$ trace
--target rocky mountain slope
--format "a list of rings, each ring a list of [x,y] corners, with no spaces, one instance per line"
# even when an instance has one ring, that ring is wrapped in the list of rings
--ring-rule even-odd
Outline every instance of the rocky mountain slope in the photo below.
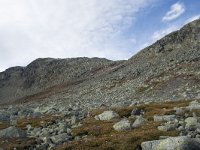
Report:
[[[166,149],[195,150],[200,149],[200,59],[200,20],[196,20],[186,25],[181,29],[168,35],[150,46],[144,49],[127,61],[111,61],[106,59],[94,58],[52,59],[53,58],[37,59],[25,67],[14,67],[0,73],[0,149],[5,149],[50,150],[54,149],[75,150],[106,150],[111,149],[118,150],[145,150]]]
[[[25,67],[15,67],[7,69],[5,72],[0,73],[1,78],[0,83],[1,90],[0,91],[0,98],[2,103],[13,102],[17,100],[27,96],[36,94],[45,91],[49,90],[54,91],[57,95],[56,91],[59,92],[63,90],[62,88],[69,87],[67,86],[79,84],[88,79],[96,72],[100,71],[105,68],[114,65],[118,62],[112,62],[108,60],[104,59],[94,58],[91,59],[87,58],[61,59],[43,58],[45,59],[38,59],[34,61]]]
[[[200,80],[199,76],[200,70],[199,65],[200,61],[200,20],[196,20],[186,25],[181,29],[168,35],[150,46],[144,49],[127,61],[112,61],[104,59],[96,58],[53,59],[49,58],[43,59],[37,59],[25,67],[16,67],[7,69],[5,72],[0,73],[0,103],[3,104],[16,102],[17,103],[41,100],[60,101],[64,102],[75,101],[87,102],[94,101],[97,103],[103,103],[107,104],[125,101],[141,100],[142,101],[155,100],[155,101],[188,99],[200,97],[199,93],[200,89],[199,84]]]

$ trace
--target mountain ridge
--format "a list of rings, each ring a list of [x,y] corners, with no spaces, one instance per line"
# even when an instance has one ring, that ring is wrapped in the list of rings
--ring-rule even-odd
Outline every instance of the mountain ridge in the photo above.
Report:
[[[170,99],[173,100],[178,100],[191,97],[198,97],[198,85],[194,88],[191,83],[195,84],[199,82],[198,74],[199,70],[198,66],[200,53],[199,49],[200,37],[200,20],[195,20],[177,31],[173,32],[144,49],[129,59],[120,61],[114,61],[98,58],[81,58],[55,59],[51,58],[37,59],[31,63],[26,67],[13,67],[8,69],[4,72],[0,72],[0,104],[13,103],[42,100],[59,100],[67,102],[72,100],[87,101],[93,100],[101,103],[103,99],[107,103],[116,103],[125,100],[131,101],[135,99],[139,99],[143,101],[153,100],[157,101]],[[182,88],[187,85],[193,94],[185,94],[186,88]],[[166,94],[162,94],[164,90]],[[191,72],[190,76],[187,74]]]

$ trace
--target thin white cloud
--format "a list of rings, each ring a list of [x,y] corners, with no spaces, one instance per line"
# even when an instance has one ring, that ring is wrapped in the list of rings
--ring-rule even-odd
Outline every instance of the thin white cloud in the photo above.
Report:
[[[157,41],[158,40],[159,40],[168,34],[179,29],[181,27],[177,25],[173,25],[172,27],[172,25],[168,27],[163,29],[158,30],[154,32],[153,33],[150,37],[150,38],[146,40],[147,41],[141,43],[138,48],[139,49],[143,49],[150,45],[151,45]]]
[[[179,29],[179,27],[177,26],[169,26],[171,27],[166,27],[168,28],[164,29],[157,31],[154,32],[152,37],[152,41],[154,42],[162,38],[168,34]]]
[[[186,20],[185,23],[186,24],[198,19],[200,19],[200,14],[193,16]]]
[[[184,4],[183,4],[179,2],[178,2],[174,4],[173,4],[170,9],[165,15],[162,19],[162,21],[171,21],[177,18],[182,15],[185,11],[185,7]]]
[[[122,33],[134,24],[138,12],[156,0],[79,0],[20,0],[16,1],[12,0],[1,0],[0,5],[0,72],[7,67],[18,65],[24,65],[36,58],[41,57],[53,57],[60,58],[84,56],[91,57],[105,57],[111,59],[122,59],[129,58],[131,55],[127,49],[127,45],[132,46],[134,42],[126,39]]]

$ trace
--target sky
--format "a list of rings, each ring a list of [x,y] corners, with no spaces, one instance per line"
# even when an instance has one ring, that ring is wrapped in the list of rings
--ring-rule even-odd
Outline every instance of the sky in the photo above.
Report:
[[[200,17],[200,0],[113,0],[0,0],[0,72],[10,67],[17,66],[25,66],[35,59],[48,57],[57,58],[86,57],[96,57],[105,58],[113,60],[117,60],[128,59],[145,47],[153,43],[171,32],[179,29],[187,23]]]

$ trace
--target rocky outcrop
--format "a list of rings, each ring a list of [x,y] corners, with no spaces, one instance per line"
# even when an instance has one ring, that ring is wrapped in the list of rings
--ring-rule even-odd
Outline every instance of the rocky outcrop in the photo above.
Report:
[[[92,77],[94,73],[106,68],[111,65],[117,64],[117,62],[113,62],[105,59],[93,58],[92,59],[86,58],[59,59],[46,58],[42,59],[38,59],[34,61],[25,67],[16,67],[10,68],[5,71],[0,73],[0,103],[6,103],[13,102],[18,99],[22,99],[25,100],[30,98],[25,96],[34,95],[38,93],[50,96],[52,91],[54,91],[54,93],[63,91],[63,90],[68,88],[69,86],[79,84],[88,79]]]

